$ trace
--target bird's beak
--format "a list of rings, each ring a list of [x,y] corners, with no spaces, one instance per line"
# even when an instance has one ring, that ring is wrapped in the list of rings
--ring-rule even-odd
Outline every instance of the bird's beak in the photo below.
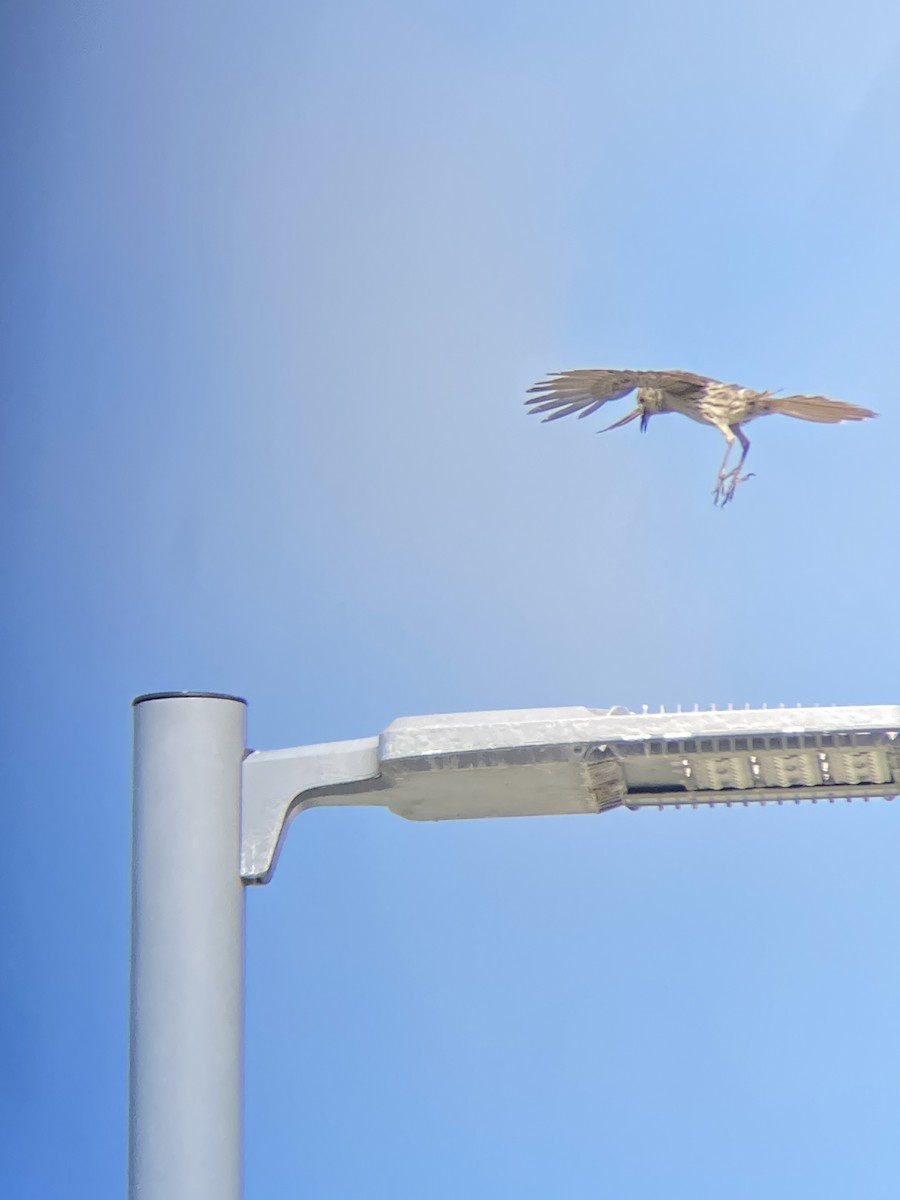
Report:
[[[599,433],[607,432],[625,425],[641,415],[642,411],[640,407],[638,407],[621,419],[609,426],[597,431]],[[642,425],[643,428],[643,420]]]

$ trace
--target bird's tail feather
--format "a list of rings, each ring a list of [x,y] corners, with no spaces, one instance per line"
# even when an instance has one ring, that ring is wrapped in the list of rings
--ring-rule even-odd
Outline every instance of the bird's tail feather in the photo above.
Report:
[[[781,397],[771,397],[769,401],[769,411],[805,420],[822,423],[836,423],[848,420],[860,420],[877,416],[872,410],[842,401],[834,400],[821,396],[792,395]]]

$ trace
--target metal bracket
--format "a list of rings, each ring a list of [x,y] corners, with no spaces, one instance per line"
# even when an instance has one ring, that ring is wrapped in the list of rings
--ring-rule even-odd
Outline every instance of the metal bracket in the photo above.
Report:
[[[365,784],[372,791],[380,776],[378,736],[361,739],[268,751],[250,751],[243,761],[243,780],[241,874],[246,883],[265,883],[269,881],[289,822],[295,814],[317,805],[327,796],[327,803],[379,804],[378,798],[365,799]]]

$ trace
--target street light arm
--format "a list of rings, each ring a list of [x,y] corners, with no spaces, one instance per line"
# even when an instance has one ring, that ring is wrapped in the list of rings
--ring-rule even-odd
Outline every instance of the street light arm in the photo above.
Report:
[[[360,739],[275,750],[248,752],[243,763],[241,876],[247,884],[269,882],[289,821],[298,813],[322,804],[383,804],[378,794],[380,780],[379,737]]]
[[[382,805],[409,819],[428,820],[605,812],[612,808],[872,797],[900,795],[900,706],[734,710],[641,714],[622,709],[563,708],[436,715],[395,720],[380,737],[248,754],[244,762],[242,876],[246,883],[269,881],[287,824],[298,811],[325,805]]]

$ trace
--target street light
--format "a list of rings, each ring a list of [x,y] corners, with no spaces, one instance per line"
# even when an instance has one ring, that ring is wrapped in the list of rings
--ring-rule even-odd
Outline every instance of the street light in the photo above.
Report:
[[[756,709],[633,713],[625,709],[558,708],[428,716],[396,720],[378,737],[267,751],[245,752],[245,702],[223,695],[172,693],[139,697],[135,702],[135,748],[130,1193],[132,1200],[240,1200],[243,1003],[243,885],[270,881],[289,820],[309,807],[376,804],[416,820],[606,812],[618,808],[885,797],[900,796],[900,706]]]

